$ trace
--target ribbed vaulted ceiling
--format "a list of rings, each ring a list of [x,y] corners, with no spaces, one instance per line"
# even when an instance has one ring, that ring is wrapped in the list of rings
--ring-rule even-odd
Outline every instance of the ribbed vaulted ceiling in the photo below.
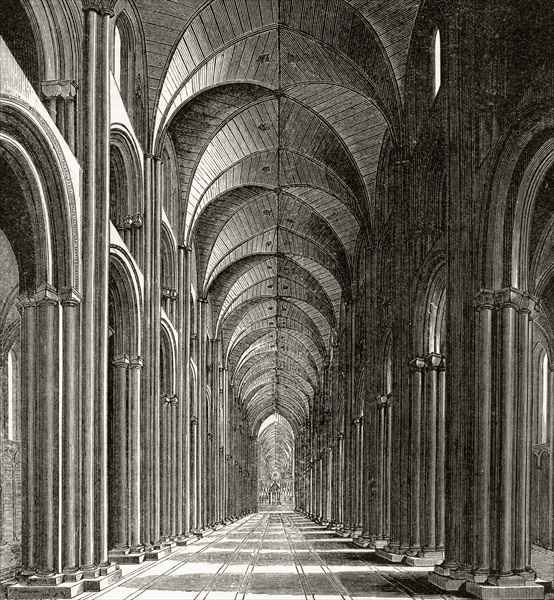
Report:
[[[410,1],[278,0],[214,0],[190,10],[157,82],[157,108],[153,118],[155,135],[170,134],[178,161],[182,219],[179,238],[195,248],[198,294],[211,300],[213,320],[211,331],[222,339],[224,356],[235,391],[243,403],[254,434],[271,414],[281,414],[296,432],[307,420],[313,403],[321,400],[320,389],[340,323],[341,305],[350,298],[353,266],[360,238],[371,238],[376,211],[375,178],[384,136],[397,137],[402,103],[402,82],[409,38],[419,3]],[[265,431],[284,435],[284,425],[276,423]],[[164,0],[153,19],[172,10]],[[266,432],[260,447],[270,451]]]

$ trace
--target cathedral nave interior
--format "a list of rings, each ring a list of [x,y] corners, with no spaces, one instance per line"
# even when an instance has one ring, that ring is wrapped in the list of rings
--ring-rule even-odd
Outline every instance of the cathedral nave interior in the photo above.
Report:
[[[2,0],[0,12],[0,593],[7,598],[201,599],[317,598],[456,598],[536,600],[551,596],[554,577],[554,133],[553,13],[551,2],[426,0]]]

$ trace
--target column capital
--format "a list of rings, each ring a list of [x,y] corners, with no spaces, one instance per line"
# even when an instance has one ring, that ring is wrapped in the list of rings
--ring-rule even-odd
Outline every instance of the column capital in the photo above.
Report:
[[[384,394],[382,395],[378,395],[376,398],[376,402],[378,410],[379,409],[384,409],[388,407],[392,404],[392,395],[390,394]]]
[[[363,422],[363,416],[359,416],[361,417],[354,418],[352,421],[352,424],[357,425],[361,425]]]
[[[160,399],[165,405],[169,406],[173,406],[177,404],[178,403],[178,399],[176,395],[174,394],[170,395],[166,394],[163,394]]]
[[[132,368],[136,369],[140,369],[144,366],[144,362],[142,357],[141,356],[137,356],[132,358],[131,358],[129,362],[129,367]]]
[[[45,99],[49,99],[60,98],[64,100],[74,99],[77,93],[78,84],[72,80],[47,80],[41,82],[41,92]]]
[[[73,288],[63,288],[60,293],[60,299],[62,306],[76,306],[80,305],[82,298],[81,294],[77,290]]]
[[[45,285],[40,286],[36,292],[32,295],[34,300],[37,305],[44,303],[55,304],[59,304],[60,299],[56,289],[51,286],[47,284],[43,284]]]
[[[530,294],[513,287],[506,287],[504,288],[495,290],[485,289],[481,289],[476,296],[474,300],[474,305],[477,310],[486,308],[491,309],[495,309],[512,308],[518,311],[525,312],[534,315],[540,308],[539,300]]]
[[[494,291],[486,289],[481,289],[476,295],[474,299],[474,306],[476,310],[487,309],[494,309],[495,305]]]
[[[199,426],[198,425],[198,420],[196,416],[192,416],[190,420],[190,424],[195,427]]]
[[[510,287],[501,289],[494,292],[495,303],[498,308],[513,308],[516,310],[529,310],[529,306],[531,299],[530,295],[524,293],[518,289]]]
[[[344,439],[344,433],[340,432],[338,433],[337,434],[337,440],[339,440],[339,441]]]
[[[418,357],[417,357],[409,361],[409,366],[412,370],[417,371],[422,371],[425,367],[426,363],[424,358]]]
[[[17,309],[20,314],[26,309],[36,306],[36,302],[33,296],[30,296],[26,294],[22,294],[17,298],[16,305]]]
[[[444,360],[443,356],[437,353],[429,353],[425,358],[426,364],[428,369],[432,370],[436,370],[440,369],[442,365]]]
[[[124,353],[114,357],[112,361],[112,365],[115,367],[128,367],[129,365],[129,357],[128,355]]]
[[[103,15],[114,16],[114,8],[117,0],[83,0],[82,5],[84,11],[93,11]]]
[[[181,250],[187,253],[192,253],[192,248],[190,245],[184,244],[178,244],[177,246],[178,250]]]

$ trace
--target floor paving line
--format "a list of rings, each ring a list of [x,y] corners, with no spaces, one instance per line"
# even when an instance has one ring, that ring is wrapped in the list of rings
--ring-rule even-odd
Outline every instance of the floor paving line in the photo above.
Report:
[[[254,514],[246,517],[235,523],[228,529],[213,539],[209,538],[205,538],[208,542],[200,546],[197,551],[190,553],[186,553],[185,547],[180,551],[171,554],[160,561],[145,561],[142,566],[134,570],[130,573],[99,592],[91,592],[80,595],[79,600],[84,600],[91,599],[96,600],[104,596],[114,589],[120,587],[124,587],[124,584],[139,576],[147,575],[148,571],[156,567],[162,562],[167,562],[169,566],[168,570],[154,577],[152,581],[156,581],[160,578],[166,576],[182,566],[190,562],[193,558],[203,552],[212,545],[222,540],[228,533],[241,527],[251,520],[256,515]],[[171,564],[177,561],[167,559],[183,556],[187,558],[178,562],[178,564],[172,567]],[[119,600],[129,600],[136,597],[135,595],[128,595]],[[140,588],[141,593],[150,587],[146,585]],[[132,594],[137,591],[133,590]],[[192,543],[198,543],[199,541]]]
[[[248,586],[252,579],[252,574],[259,557],[261,547],[262,547],[265,536],[266,535],[268,526],[271,520],[269,516],[267,516],[266,519],[264,531],[262,532],[256,553],[253,556],[248,566],[240,585],[239,590],[235,595],[235,600],[237,600],[240,598],[244,599],[248,592]]]
[[[411,598],[422,597],[421,593],[417,592],[397,579],[387,575],[378,569],[372,572],[372,574],[377,576],[390,585],[397,588],[399,592],[404,592]],[[447,600],[451,597],[440,593],[435,594],[424,594],[425,596],[443,600]],[[337,576],[331,571],[329,570],[327,565],[325,563],[324,570],[329,577],[339,581]],[[413,574],[409,573],[408,575],[411,580],[416,580]],[[365,563],[358,555],[354,554],[355,557]],[[347,598],[353,598],[347,591]],[[399,568],[397,571],[399,574],[403,572]],[[310,540],[306,540],[311,548]],[[345,589],[341,582],[340,584],[342,588]],[[317,554],[317,549],[313,551]]]
[[[342,600],[353,600],[351,595],[342,583],[329,569],[327,563],[313,547],[311,539],[304,536],[301,529],[297,526],[296,519],[291,519],[292,526],[295,527],[301,536],[304,542],[308,547],[309,554],[313,556],[317,561],[322,571]]]
[[[292,542],[284,524],[282,513],[280,517],[283,527],[284,534],[290,549],[290,551],[299,579],[306,600],[315,600],[315,595],[311,588],[311,587],[295,550]],[[292,527],[292,519],[288,517]]]
[[[213,585],[221,575],[225,572],[236,556],[240,555],[240,551],[244,546],[246,542],[252,534],[258,531],[259,524],[257,527],[248,531],[246,537],[245,535],[227,560],[213,576],[207,584],[198,593],[194,598],[194,600],[204,600],[211,592],[216,591]],[[258,520],[263,522],[263,518]]]

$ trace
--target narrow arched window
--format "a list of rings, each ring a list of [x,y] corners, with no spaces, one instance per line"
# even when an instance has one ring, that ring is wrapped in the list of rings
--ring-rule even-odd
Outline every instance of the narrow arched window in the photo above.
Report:
[[[540,399],[541,407],[540,434],[540,443],[546,443],[548,440],[548,385],[549,376],[548,361],[548,357],[546,353],[543,357],[541,367],[541,395]]]
[[[432,52],[432,65],[433,87],[433,98],[436,97],[441,85],[441,38],[439,29],[435,29],[433,37]]]
[[[120,90],[121,90],[121,49],[122,51],[121,42],[121,32],[119,26],[115,25],[114,31],[113,64],[113,72],[114,78]]]
[[[17,357],[13,349],[7,353],[7,412],[7,436],[8,440],[13,441],[19,440],[19,426],[18,385],[19,381],[18,370]]]
[[[132,115],[132,110],[133,96],[135,85],[135,38],[133,28],[127,16],[122,12],[117,18],[115,23],[113,32],[112,55],[112,72],[119,89],[122,100],[130,116]]]

